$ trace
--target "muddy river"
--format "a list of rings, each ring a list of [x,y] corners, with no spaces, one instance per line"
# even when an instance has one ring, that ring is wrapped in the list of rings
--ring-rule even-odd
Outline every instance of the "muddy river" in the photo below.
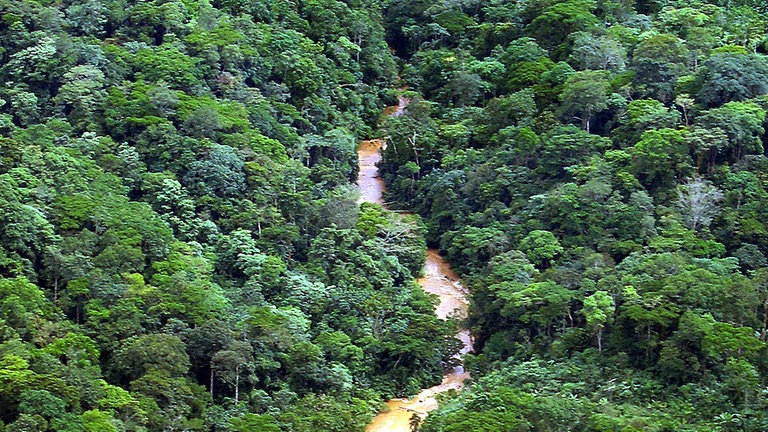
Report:
[[[438,407],[436,395],[449,390],[461,388],[468,375],[460,365],[443,377],[441,384],[423,390],[412,398],[398,398],[387,401],[387,409],[375,417],[370,425],[366,428],[366,432],[411,432],[410,420],[414,413],[423,418],[428,412]],[[440,301],[435,310],[436,315],[443,320],[453,315],[465,319],[468,309],[467,292],[461,284],[457,275],[435,249],[427,249],[424,277],[418,281],[426,292],[437,295]],[[385,205],[382,196],[384,190],[384,182],[378,175],[376,163],[381,160],[380,150],[387,144],[383,139],[361,141],[358,152],[359,168],[358,182],[361,192],[360,202],[371,202]],[[458,356],[462,356],[472,350],[472,339],[468,330],[462,330],[456,335],[464,344]],[[408,99],[401,97],[397,106],[389,107],[385,110],[385,114],[396,116],[401,115],[408,103]]]

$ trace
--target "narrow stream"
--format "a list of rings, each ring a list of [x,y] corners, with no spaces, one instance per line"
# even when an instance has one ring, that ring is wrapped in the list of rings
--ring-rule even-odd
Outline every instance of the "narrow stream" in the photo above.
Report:
[[[414,412],[424,418],[429,411],[439,407],[435,395],[449,390],[461,388],[464,382],[470,375],[459,365],[451,372],[444,375],[441,384],[423,390],[412,399],[398,398],[387,401],[388,409],[376,416],[366,429],[367,432],[411,432],[410,420]],[[434,313],[441,319],[446,319],[450,316],[465,318],[468,312],[467,292],[460,283],[457,275],[435,249],[427,249],[424,277],[418,281],[426,292],[437,295],[440,301]],[[384,191],[384,183],[382,178],[378,176],[377,162],[381,160],[380,150],[386,144],[383,139],[361,141],[358,152],[359,164],[358,182],[361,192],[360,202],[370,202],[384,205],[382,195]],[[463,347],[457,356],[461,357],[472,350],[472,337],[467,329],[461,331],[456,335],[463,343]],[[398,105],[386,109],[384,114],[400,116],[409,102],[406,98],[400,97]]]
[[[376,165],[381,159],[380,150],[384,144],[384,140],[379,139],[360,141],[358,149],[359,170],[358,177],[358,183],[361,193],[358,202],[369,202],[379,204],[384,204],[382,195],[384,190],[384,180],[378,176],[378,169]]]

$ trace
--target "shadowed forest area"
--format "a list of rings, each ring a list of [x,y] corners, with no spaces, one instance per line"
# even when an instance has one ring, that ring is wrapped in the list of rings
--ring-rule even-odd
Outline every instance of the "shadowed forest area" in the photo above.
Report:
[[[475,351],[464,358],[472,379],[463,391],[440,395],[440,408],[414,427],[423,432],[495,431],[768,431],[768,173],[765,151],[768,102],[768,8],[757,0],[273,0],[0,0],[0,431],[126,432],[163,431],[362,431],[386,400],[438,384],[460,345],[453,337],[461,323],[435,317],[436,300],[418,287],[427,246],[438,248],[462,277],[472,300],[467,324],[475,337]],[[359,203],[357,143],[370,137],[387,140],[379,168],[387,185],[386,204],[415,214],[386,212],[379,204]],[[401,117],[380,114],[402,96],[411,101]]]

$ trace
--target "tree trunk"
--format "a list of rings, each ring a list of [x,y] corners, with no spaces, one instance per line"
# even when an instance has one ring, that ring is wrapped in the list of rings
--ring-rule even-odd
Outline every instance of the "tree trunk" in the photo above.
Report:
[[[236,371],[235,390],[235,403],[237,406],[239,399],[239,370],[240,366],[239,365],[236,367]]]
[[[649,323],[647,326],[647,338],[646,357],[646,361],[650,358],[651,348],[651,343],[650,345],[651,337],[651,327]]]
[[[603,327],[601,324],[597,329],[598,348],[598,352],[601,352],[602,350],[602,341],[603,331]]]
[[[763,328],[761,334],[761,339],[764,343],[766,340],[766,335],[768,332],[768,296],[764,304],[764,313]]]
[[[212,400],[214,396],[214,370],[212,364],[210,367],[210,393]]]

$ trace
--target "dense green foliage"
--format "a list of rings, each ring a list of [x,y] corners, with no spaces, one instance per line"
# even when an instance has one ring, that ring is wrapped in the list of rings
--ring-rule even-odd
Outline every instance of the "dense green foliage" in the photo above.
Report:
[[[0,0],[0,347],[0,431],[361,431],[384,397],[411,393],[440,381],[443,360],[452,357],[454,326],[433,316],[434,302],[414,284],[424,262],[424,236],[414,217],[384,213],[380,207],[356,205],[357,140],[370,134],[396,80],[395,60],[385,44],[380,7],[376,2],[321,0],[289,1],[127,0]]]
[[[476,354],[466,358],[475,382],[468,391],[445,399],[441,409],[427,418],[423,431],[762,431],[768,429],[768,346],[768,272],[768,159],[765,154],[768,56],[768,27],[763,2],[737,1],[481,0],[458,2],[390,2],[388,34],[402,38],[397,44],[412,101],[405,115],[385,124],[389,142],[382,165],[392,205],[412,209],[425,219],[428,243],[437,246],[465,277],[472,294],[470,325],[476,337]]]
[[[768,171],[766,119],[768,108],[768,9],[758,0],[470,0],[302,1],[183,0],[0,0],[0,431],[360,431],[387,396],[409,394],[437,382],[455,349],[455,324],[433,316],[434,302],[413,282],[423,266],[425,242],[439,248],[463,276],[472,293],[469,324],[476,338],[476,351],[465,359],[474,381],[464,393],[448,395],[420,429],[426,432],[479,431],[768,431]],[[376,205],[356,203],[357,141],[374,133],[388,138],[381,169],[388,186],[387,201],[420,216],[391,213]],[[386,120],[377,133],[380,111],[396,95],[398,63],[388,45],[397,53],[410,104],[405,115]]]

